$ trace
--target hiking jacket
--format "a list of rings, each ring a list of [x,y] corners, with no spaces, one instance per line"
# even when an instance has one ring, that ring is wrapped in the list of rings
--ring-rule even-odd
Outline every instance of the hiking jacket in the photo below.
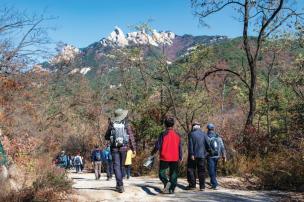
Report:
[[[209,144],[209,140],[206,134],[200,129],[195,129],[191,131],[188,136],[188,153],[189,157],[192,156],[193,156],[196,158],[206,158],[206,157],[208,154],[210,148]]]
[[[128,145],[124,145],[124,146],[118,148],[113,145],[111,145],[111,150],[114,151],[127,151],[129,147],[134,153],[136,151],[136,147],[135,142],[134,135],[133,131],[131,127],[127,122],[125,125],[125,128],[129,137],[129,141]],[[113,123],[110,123],[107,130],[105,135],[105,139],[109,141],[110,140],[111,132],[113,127]]]
[[[78,165],[83,165],[82,157],[78,155],[74,157],[74,165],[80,166]],[[79,162],[77,163],[76,159],[79,158]]]
[[[95,162],[96,161],[101,161],[101,159],[99,160],[97,160],[96,155],[99,151],[100,155],[101,158],[102,156],[102,150],[100,149],[94,149],[91,155],[91,161]]]
[[[182,144],[180,135],[177,133],[172,129],[167,129],[159,135],[159,137],[155,144],[155,146],[152,152],[151,151],[151,155],[154,155],[158,150],[160,153],[160,160],[162,161],[173,162],[177,161],[182,160]]]
[[[136,157],[134,156],[132,150],[128,150],[127,152],[126,159],[124,165],[132,165],[132,158]]]
[[[224,144],[222,139],[218,134],[213,131],[208,131],[207,134],[208,140],[210,143],[210,138],[214,137],[218,138],[219,144],[220,145],[219,148],[219,155],[215,156],[208,156],[208,158],[215,158],[226,157],[226,152]]]
[[[102,161],[106,163],[107,162],[111,161],[112,160],[111,151],[110,147],[106,147],[106,148],[102,150]]]

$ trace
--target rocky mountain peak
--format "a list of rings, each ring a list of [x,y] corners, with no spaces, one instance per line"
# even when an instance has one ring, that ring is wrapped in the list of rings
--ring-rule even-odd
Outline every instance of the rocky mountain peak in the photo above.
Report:
[[[159,46],[163,44],[166,45],[172,45],[175,34],[172,32],[159,32],[155,30],[153,30],[150,34],[148,33],[144,30],[133,32],[128,33],[125,35],[121,29],[117,26],[116,25],[115,30],[111,32],[109,36],[100,40],[100,42],[103,47],[124,47],[130,45],[137,45],[135,44],[144,45],[150,45],[158,47]]]

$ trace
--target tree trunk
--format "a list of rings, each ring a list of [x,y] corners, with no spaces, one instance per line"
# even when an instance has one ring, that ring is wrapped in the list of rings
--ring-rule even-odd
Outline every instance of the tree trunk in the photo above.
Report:
[[[250,85],[248,98],[249,100],[249,109],[247,118],[246,122],[245,129],[248,129],[252,127],[256,109],[256,71],[255,64],[251,69],[252,69],[251,74],[251,83]]]

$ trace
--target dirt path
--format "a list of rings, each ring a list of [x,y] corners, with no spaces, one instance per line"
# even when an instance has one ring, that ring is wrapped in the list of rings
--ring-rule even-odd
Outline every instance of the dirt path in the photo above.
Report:
[[[212,190],[207,188],[204,192],[196,191],[186,191],[184,186],[188,185],[184,179],[179,179],[179,184],[174,195],[164,195],[160,193],[161,191],[162,185],[158,179],[146,177],[134,177],[128,180],[124,180],[125,190],[124,194],[117,193],[115,190],[115,179],[108,181],[105,180],[105,176],[102,176],[100,180],[94,180],[94,173],[81,173],[83,174],[70,173],[69,176],[74,182],[73,188],[75,191],[72,197],[78,201],[103,201],[101,202],[114,201],[134,202],[137,201],[144,202],[173,201],[187,201],[191,202],[200,201],[263,201],[280,201],[282,197],[286,198],[285,193],[273,191],[250,191],[236,190],[221,188],[218,190]]]

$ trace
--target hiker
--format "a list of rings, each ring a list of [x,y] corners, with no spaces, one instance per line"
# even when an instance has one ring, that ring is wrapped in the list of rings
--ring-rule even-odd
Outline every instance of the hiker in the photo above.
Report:
[[[81,155],[80,157],[80,152],[78,152],[76,156],[74,158],[74,164],[76,169],[76,173],[79,173],[81,171],[82,173],[81,168],[82,164],[83,166],[83,161]]]
[[[58,165],[60,168],[64,168],[67,169],[68,163],[68,157],[65,153],[65,151],[61,151],[61,153],[58,157],[57,163],[58,161]]]
[[[129,179],[131,175],[131,168],[132,162],[132,158],[136,157],[135,156],[132,151],[132,150],[129,149],[127,152],[126,158],[124,166],[125,175],[127,176],[127,179]]]
[[[122,171],[126,157],[127,151],[129,147],[135,155],[136,149],[135,145],[134,136],[131,128],[128,122],[127,116],[128,114],[128,110],[118,109],[114,113],[115,117],[111,120],[109,120],[109,125],[107,131],[105,135],[105,139],[110,141],[111,145],[111,151],[115,176],[116,180],[116,189],[119,193],[123,193],[124,191]]]
[[[95,174],[95,178],[96,180],[100,179],[101,175],[102,158],[102,152],[98,145],[95,145],[95,149],[92,151],[91,160],[94,167]]]
[[[192,131],[189,133],[188,138],[188,152],[187,173],[187,179],[189,184],[186,189],[188,190],[192,190],[196,189],[196,177],[198,174],[199,182],[199,187],[200,191],[204,191],[205,187],[205,158],[207,157],[207,153],[209,150],[209,144],[207,134],[202,131],[199,123],[195,121],[192,125]]]
[[[215,126],[211,123],[210,122],[207,126],[207,130],[208,130],[207,134],[209,141],[210,148],[210,152],[207,159],[208,165],[208,170],[210,178],[211,188],[213,189],[217,189],[218,183],[216,177],[218,158],[222,157],[225,163],[226,161],[226,152],[222,138],[215,132]]]
[[[108,143],[104,149],[103,148],[102,155],[102,159],[103,165],[106,171],[107,176],[107,180],[108,182],[111,178],[112,180],[113,170],[113,165],[110,146]]]
[[[155,146],[151,153],[152,157],[158,150],[160,155],[159,172],[159,177],[164,185],[163,193],[168,194],[174,194],[174,191],[177,184],[179,161],[182,161],[182,147],[181,138],[179,134],[173,129],[174,123],[174,117],[167,117],[164,122],[166,129],[160,134],[158,139],[155,144]],[[169,168],[169,181],[166,174],[166,173]]]

